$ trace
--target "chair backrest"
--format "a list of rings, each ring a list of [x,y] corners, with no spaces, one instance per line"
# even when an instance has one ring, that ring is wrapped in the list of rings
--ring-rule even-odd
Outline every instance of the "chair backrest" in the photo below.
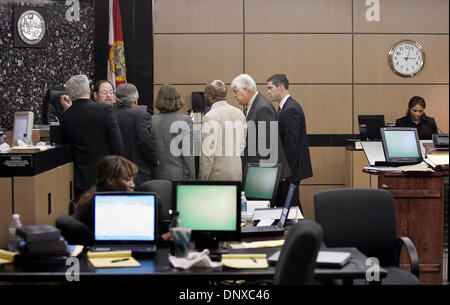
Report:
[[[359,189],[343,188],[319,191],[314,197],[314,204],[316,221],[322,226],[324,233],[324,243],[329,247],[356,247],[367,256],[371,257],[373,256],[379,258],[381,266],[389,266],[393,264],[395,244],[397,237],[397,233],[396,214],[393,197],[388,191],[376,189]]]
[[[318,223],[308,220],[301,220],[290,229],[286,238],[278,260],[274,277],[275,284],[282,285],[309,285],[314,283],[314,272],[316,264],[316,260],[323,238],[323,232],[321,227]]]
[[[69,215],[60,215],[56,220],[55,224],[57,228],[61,231],[61,234],[68,243],[72,245],[80,245],[91,246],[94,241],[93,232],[83,223],[77,219],[73,216]]]
[[[140,191],[153,192],[157,194],[158,204],[158,209],[159,231],[162,234],[167,232],[169,224],[171,219],[171,215],[169,214],[169,210],[172,210],[172,182],[168,180],[162,179],[157,180],[152,180],[144,182],[140,186],[136,188],[136,191]]]
[[[60,116],[64,111],[64,109],[60,103],[60,96],[68,93],[65,89],[48,89],[42,105],[42,111],[41,120],[42,124],[47,124],[57,121],[56,118]]]

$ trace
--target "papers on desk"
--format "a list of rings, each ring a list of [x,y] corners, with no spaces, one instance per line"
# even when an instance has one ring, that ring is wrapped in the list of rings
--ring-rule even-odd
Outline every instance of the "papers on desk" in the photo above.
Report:
[[[88,251],[87,253],[88,261],[96,268],[106,268],[129,267],[141,267],[140,263],[133,258],[131,251],[118,251],[100,252],[96,252]]]
[[[222,265],[229,268],[248,269],[263,269],[268,268],[267,255],[265,254],[222,254]]]
[[[373,142],[361,142],[364,151],[370,165],[375,165],[375,162],[380,161],[386,161],[382,142],[378,142],[377,141]]]
[[[398,167],[404,172],[434,172],[434,170],[428,167],[428,165],[424,162],[422,162],[417,164],[404,166]]]
[[[186,258],[169,255],[169,261],[173,267],[177,268],[188,269],[192,267],[209,268],[213,268],[220,267],[222,264],[219,262],[212,262],[209,256],[209,249],[205,249],[201,252],[189,252]]]
[[[14,261],[14,257],[17,253],[18,252],[13,252],[5,250],[0,249],[0,264],[4,264],[11,263]]]
[[[434,164],[438,166],[439,165],[448,165],[449,163],[449,155],[447,151],[447,154],[431,154],[427,155],[428,159],[430,159]]]
[[[411,165],[406,165],[397,167],[379,166],[368,166],[364,167],[364,170],[368,172],[375,172],[373,173],[380,172],[434,172],[434,170],[428,166],[425,162],[422,162],[417,164]]]
[[[269,208],[270,206],[270,201],[262,200],[250,200],[248,201],[247,202],[247,210],[246,212],[242,212],[242,220],[252,219],[252,215],[254,214],[254,210],[258,208]]]
[[[282,247],[284,243],[284,240],[280,239],[281,240],[273,240],[261,241],[236,243],[229,243],[228,245],[233,249],[239,249],[260,248],[265,248]]]
[[[271,219],[273,224],[274,219],[275,220],[279,220],[281,217],[282,212],[282,208],[266,208],[262,209],[258,208],[254,210],[254,212],[252,218],[253,221],[260,220],[262,221],[268,219],[266,220]],[[294,206],[289,209],[288,220],[293,220],[302,219],[304,218],[298,206]]]

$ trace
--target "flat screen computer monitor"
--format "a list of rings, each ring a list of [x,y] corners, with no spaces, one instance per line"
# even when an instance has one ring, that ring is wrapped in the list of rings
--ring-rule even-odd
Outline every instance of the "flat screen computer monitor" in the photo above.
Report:
[[[175,203],[175,208],[179,213],[183,227],[192,228],[191,238],[195,243],[196,249],[202,249],[207,248],[213,251],[217,251],[219,241],[240,241],[241,215],[241,205],[240,201],[241,181],[173,181],[173,196]]]
[[[409,164],[414,164],[422,161],[422,157],[418,133],[416,128],[390,127],[386,127],[384,128],[380,128],[380,131],[382,138],[383,149],[385,154],[386,163]]]
[[[269,200],[272,206],[276,205],[276,198],[281,172],[281,165],[270,166],[262,166],[259,164],[248,163],[246,166],[244,176],[244,190],[247,200]]]
[[[16,145],[18,144],[17,141],[20,140],[24,141],[26,143],[31,143],[32,137],[32,132],[34,120],[34,116],[33,112],[29,111],[25,111],[21,112],[15,112],[14,121],[13,140],[13,144]]]
[[[123,244],[127,243],[140,244],[145,244],[156,240],[157,217],[156,194],[144,192],[97,192],[94,196],[93,214],[94,216],[94,240],[103,244]]]
[[[360,133],[360,137],[362,141],[381,141],[380,128],[385,127],[384,115],[358,115],[358,121]]]

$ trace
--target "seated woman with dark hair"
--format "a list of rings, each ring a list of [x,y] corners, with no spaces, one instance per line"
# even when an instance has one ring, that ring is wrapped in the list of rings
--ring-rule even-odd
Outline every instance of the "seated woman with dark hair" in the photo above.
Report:
[[[93,232],[94,221],[92,209],[95,192],[110,191],[134,191],[134,179],[138,171],[137,165],[123,157],[114,155],[104,157],[98,164],[97,171],[96,185],[87,191],[80,197],[75,210],[75,217],[89,227]]]
[[[426,115],[424,111],[426,107],[425,100],[419,96],[415,96],[410,99],[407,112],[405,116],[396,120],[395,127],[413,127],[417,129],[420,140],[432,139],[432,134],[437,134],[437,126],[434,118]]]

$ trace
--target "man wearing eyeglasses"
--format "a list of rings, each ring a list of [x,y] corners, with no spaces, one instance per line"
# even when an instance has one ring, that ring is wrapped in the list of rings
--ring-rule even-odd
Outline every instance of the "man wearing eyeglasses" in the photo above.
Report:
[[[113,105],[115,102],[114,98],[115,94],[113,86],[108,80],[100,80],[94,85],[93,92],[93,97],[94,101],[99,102],[103,102],[108,104]]]
[[[110,105],[115,105],[115,99],[114,101],[115,94],[113,86],[108,80],[100,80],[95,84],[93,89],[93,93],[91,97],[94,101],[98,102],[102,102],[106,103]],[[68,109],[72,104],[72,102],[68,95],[60,95],[60,102],[64,109],[64,111]]]

